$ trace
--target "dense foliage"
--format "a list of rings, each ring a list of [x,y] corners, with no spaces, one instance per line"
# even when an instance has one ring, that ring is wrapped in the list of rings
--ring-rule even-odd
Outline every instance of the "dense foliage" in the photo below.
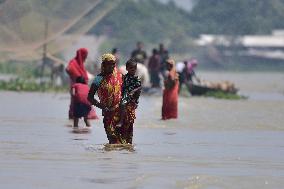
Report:
[[[272,30],[284,28],[284,22],[280,22],[284,17],[284,1],[280,0],[223,0],[195,0],[195,5],[191,12],[187,12],[177,7],[172,0],[167,4],[163,4],[155,0],[140,0],[136,1],[130,0],[122,0],[120,4],[96,25],[90,32],[98,35],[105,34],[109,36],[109,40],[101,47],[103,51],[108,50],[113,47],[118,47],[123,54],[128,55],[135,46],[136,41],[144,41],[148,50],[157,46],[158,43],[163,42],[169,47],[172,53],[185,54],[193,51],[192,39],[197,38],[201,33],[218,34],[226,34],[236,36],[246,34],[269,34]]]
[[[174,49],[186,42],[190,29],[190,23],[188,19],[188,13],[176,7],[175,3],[162,4],[154,0],[141,1],[123,0],[118,6],[96,25],[96,27],[91,30],[90,33],[102,34],[106,34],[114,40],[111,41],[113,46],[121,47],[122,52],[129,54],[135,46],[136,41],[142,41],[149,46],[154,46],[161,42],[165,42],[166,44]]]
[[[0,80],[0,90],[20,91],[27,91],[31,92],[40,91],[45,92],[49,91],[56,92],[66,92],[68,91],[68,87],[66,86],[55,86],[48,82],[43,83],[37,82],[39,81],[35,78],[29,78],[17,77],[17,78],[9,80],[10,81],[4,81]]]
[[[284,23],[280,20],[284,19],[284,0],[229,0],[231,1],[223,0],[208,0],[204,1],[200,0],[198,2],[190,14],[190,18],[192,25],[192,34],[197,36],[201,33],[220,34],[238,35],[249,34],[268,34],[274,29],[279,29],[284,28]]]

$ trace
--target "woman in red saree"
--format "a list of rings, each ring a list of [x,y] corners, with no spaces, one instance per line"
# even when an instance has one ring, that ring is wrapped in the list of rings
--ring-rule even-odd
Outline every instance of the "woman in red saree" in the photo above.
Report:
[[[122,74],[116,70],[116,59],[114,55],[110,54],[105,54],[102,56],[101,73],[96,76],[93,81],[88,95],[88,100],[94,105],[102,110],[103,120],[105,131],[110,144],[118,144],[125,143],[122,138],[120,131],[117,127],[120,120],[120,112],[119,105],[121,100],[122,78]],[[99,101],[94,98],[96,91],[99,98]]]
[[[173,119],[177,119],[178,115],[178,90],[179,84],[178,75],[175,69],[175,63],[173,59],[168,59],[166,62],[166,66],[167,70],[165,74],[164,85],[163,97],[162,112],[162,120]]]
[[[87,72],[85,68],[84,63],[88,55],[88,50],[85,48],[79,48],[76,53],[76,57],[71,60],[68,65],[66,69],[66,71],[68,74],[70,78],[70,88],[75,82],[76,84],[76,78],[80,77],[80,76],[84,78],[85,81],[88,85],[88,77]],[[69,108],[69,119],[73,119],[75,117],[73,116],[74,110],[74,100],[71,94],[71,100]],[[98,116],[97,116],[94,108],[92,108],[87,117],[89,118],[87,119],[98,119]]]

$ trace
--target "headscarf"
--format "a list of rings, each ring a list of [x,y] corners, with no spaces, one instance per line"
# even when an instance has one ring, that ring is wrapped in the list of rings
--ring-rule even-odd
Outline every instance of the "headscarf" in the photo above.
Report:
[[[198,61],[195,59],[191,59],[190,61],[189,59],[187,66],[188,72],[192,72],[197,65],[198,65]]]
[[[114,61],[115,63],[116,59],[116,58],[113,54],[109,53],[105,53],[107,54],[103,54],[102,57],[102,62],[109,62]]]
[[[173,66],[171,70],[170,69],[169,74],[172,79],[172,80],[176,80],[178,77],[178,75],[176,71],[175,62],[173,59],[170,58],[166,60],[167,65],[168,64],[171,64]]]
[[[114,62],[112,61],[116,62],[116,58],[113,54],[107,53],[105,54],[103,54],[101,60],[102,58],[101,71],[103,74],[104,70],[104,63]]]
[[[88,77],[87,72],[85,68],[84,63],[88,55],[88,50],[85,48],[81,48],[77,50],[76,55],[69,63],[68,68],[67,66],[67,71],[71,79],[72,83],[75,83],[77,77],[82,76],[85,80],[87,84],[88,82]]]
[[[77,62],[82,69],[86,69],[85,68],[83,64],[85,61],[88,55],[88,50],[85,48],[81,48],[77,50],[75,60],[76,58]]]

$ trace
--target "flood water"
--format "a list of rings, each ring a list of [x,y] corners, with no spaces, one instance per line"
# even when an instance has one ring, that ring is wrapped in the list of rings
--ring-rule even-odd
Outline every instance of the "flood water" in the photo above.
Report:
[[[60,93],[28,93],[0,92],[0,119],[1,123],[0,142],[0,188],[7,189],[27,188],[31,189],[46,188],[74,189],[81,188],[88,188],[165,189],[208,189],[227,188],[238,189],[242,188],[279,189],[284,188],[284,73],[225,73],[201,72],[199,77],[213,81],[228,80],[234,82],[239,89],[240,93],[249,97],[245,100],[224,100],[200,97],[180,97],[179,102],[179,120],[160,121],[161,107],[161,96],[142,96],[137,114],[137,118],[134,130],[134,151],[121,150],[117,151],[106,151],[103,144],[107,142],[102,123],[102,117],[97,121],[92,121],[92,133],[80,134],[74,134],[67,118],[69,95]]]

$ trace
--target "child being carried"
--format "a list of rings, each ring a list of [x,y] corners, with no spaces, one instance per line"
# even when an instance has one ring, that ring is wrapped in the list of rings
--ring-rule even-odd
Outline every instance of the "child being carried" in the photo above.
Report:
[[[139,77],[135,75],[137,70],[137,63],[134,59],[130,59],[126,62],[126,66],[127,74],[123,76],[122,95],[122,97],[120,105],[120,117],[121,133],[123,138],[126,142],[127,143],[132,144],[133,132],[133,128],[134,120],[136,119],[135,110],[138,107],[139,99],[142,87],[141,85],[141,81]]]

